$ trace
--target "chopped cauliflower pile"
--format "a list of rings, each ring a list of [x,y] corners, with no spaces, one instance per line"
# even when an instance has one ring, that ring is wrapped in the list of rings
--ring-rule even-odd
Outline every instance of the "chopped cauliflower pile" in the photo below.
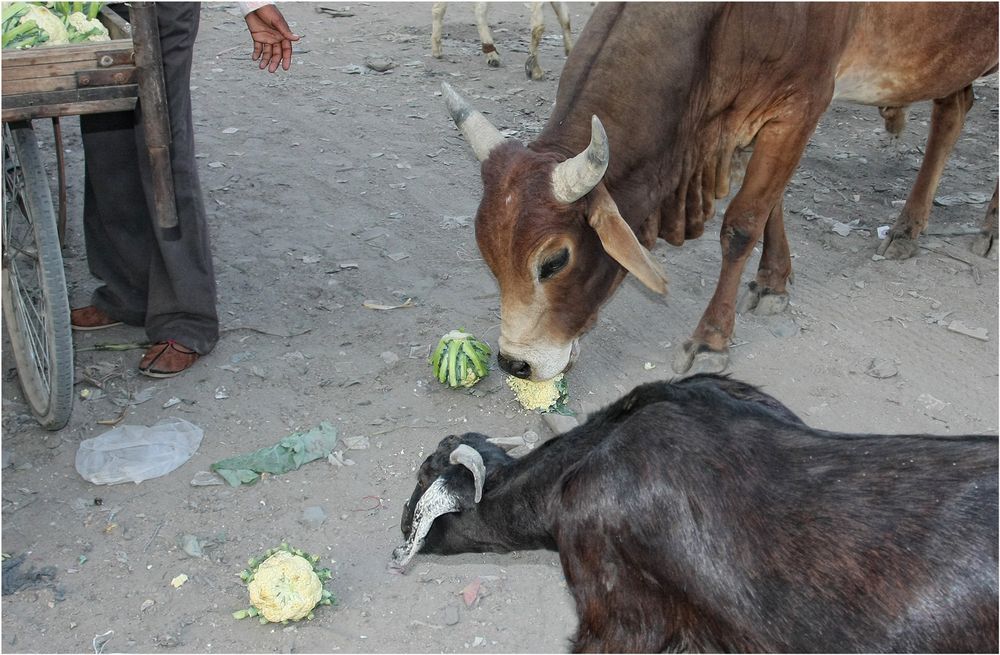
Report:
[[[57,45],[93,41],[107,41],[111,39],[106,28],[97,18],[103,2],[13,2],[2,4],[2,48],[24,49],[41,46]]]
[[[323,588],[323,583],[331,577],[331,570],[317,567],[318,557],[290,547],[284,543],[277,548],[268,549],[261,558],[250,559],[248,568],[241,572],[240,577],[247,583],[251,608],[232,613],[235,619],[257,616],[262,623],[296,621],[313,618],[313,610],[320,605],[331,605],[334,600],[332,594]]]
[[[565,402],[567,394],[567,387],[564,374],[560,374],[549,380],[536,382],[508,376],[507,381],[508,386],[512,389],[521,405],[528,410],[540,410],[544,412],[556,409]]]

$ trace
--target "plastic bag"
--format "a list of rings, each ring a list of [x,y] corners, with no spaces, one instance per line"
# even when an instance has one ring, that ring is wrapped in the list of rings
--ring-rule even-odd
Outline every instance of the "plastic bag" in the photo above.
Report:
[[[136,483],[161,476],[174,470],[190,459],[197,450],[203,437],[202,429],[183,419],[166,418],[149,427],[132,425],[119,426],[98,437],[82,441],[77,452],[75,465],[78,472],[84,479],[96,484],[117,484],[130,481]]]

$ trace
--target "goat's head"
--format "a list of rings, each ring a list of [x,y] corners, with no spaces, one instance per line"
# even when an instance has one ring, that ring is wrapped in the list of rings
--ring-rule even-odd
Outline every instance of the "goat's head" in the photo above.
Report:
[[[392,564],[402,569],[420,549],[441,554],[465,552],[473,548],[476,543],[476,520],[468,521],[464,529],[459,519],[464,512],[467,516],[475,514],[478,504],[482,499],[487,479],[491,471],[509,464],[514,460],[501,447],[490,442],[486,436],[475,433],[467,433],[460,436],[452,435],[442,439],[434,453],[428,456],[419,469],[417,484],[409,500],[405,503],[401,520],[401,530],[406,540],[405,544],[394,550]],[[436,519],[440,524],[434,529]]]

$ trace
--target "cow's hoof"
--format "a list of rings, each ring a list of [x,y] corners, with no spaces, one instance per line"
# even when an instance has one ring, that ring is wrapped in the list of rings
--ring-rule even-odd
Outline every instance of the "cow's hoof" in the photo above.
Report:
[[[987,257],[994,247],[996,238],[993,234],[986,232],[978,234],[970,247],[971,252],[981,257]]]
[[[500,67],[501,63],[501,59],[499,55],[495,52],[491,52],[486,54],[487,64],[491,67],[496,68]]]
[[[526,59],[524,70],[527,78],[534,81],[543,80],[544,74],[538,63],[537,57],[532,55]]]
[[[756,281],[750,281],[747,289],[737,303],[736,311],[741,314],[752,312],[759,316],[777,315],[785,311],[789,302],[789,295],[785,293],[777,293],[759,285]]]
[[[883,256],[887,259],[902,260],[910,258],[916,255],[919,247],[916,239],[912,239],[903,235],[890,232],[882,241],[877,249],[877,254]]]
[[[672,365],[673,371],[679,375],[693,375],[701,373],[722,373],[728,366],[728,351],[712,351],[705,345],[688,340],[677,350]]]

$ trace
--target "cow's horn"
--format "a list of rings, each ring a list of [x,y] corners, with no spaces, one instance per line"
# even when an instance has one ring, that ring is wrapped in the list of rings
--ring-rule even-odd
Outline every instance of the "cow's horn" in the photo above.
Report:
[[[504,141],[504,136],[486,118],[483,114],[473,108],[446,82],[442,82],[442,92],[449,112],[453,120],[471,146],[477,159],[481,162],[485,160],[493,149]]]
[[[552,180],[553,193],[557,201],[566,204],[574,202],[591,191],[603,178],[609,162],[609,147],[607,135],[599,119],[595,114],[592,118],[592,131],[591,142],[583,152],[557,165],[553,171]]]
[[[475,501],[477,504],[481,501],[483,490],[485,474],[485,467],[482,456],[477,450],[465,444],[461,444],[454,449],[450,455],[449,460],[451,464],[461,464],[470,470],[473,475],[475,487]]]

